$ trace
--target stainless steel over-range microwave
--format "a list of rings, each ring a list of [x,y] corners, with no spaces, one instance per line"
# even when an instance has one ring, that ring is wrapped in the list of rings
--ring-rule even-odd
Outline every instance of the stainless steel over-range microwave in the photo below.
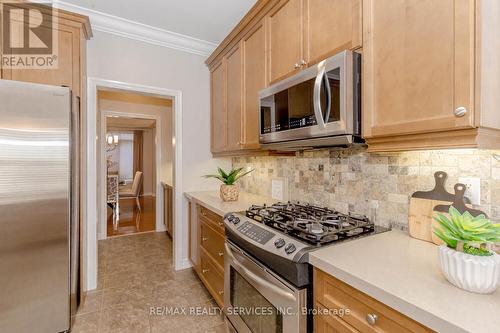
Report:
[[[273,149],[290,150],[320,147],[347,145],[361,141],[361,55],[348,51],[344,51],[294,75],[259,92],[260,104],[259,126],[260,130],[260,143],[264,148]]]

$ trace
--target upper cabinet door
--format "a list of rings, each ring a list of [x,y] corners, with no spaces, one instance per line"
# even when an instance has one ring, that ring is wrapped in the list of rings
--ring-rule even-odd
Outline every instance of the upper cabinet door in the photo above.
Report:
[[[433,132],[472,127],[474,122],[474,0],[363,0],[363,96],[364,136],[368,138],[386,136]]]
[[[265,88],[266,84],[265,43],[265,31],[263,23],[259,24],[244,37],[242,41],[242,46],[244,66],[243,67],[244,72],[243,103],[243,142],[244,148],[253,149],[260,147],[259,140],[259,99],[258,94],[261,89]]]
[[[241,128],[242,124],[242,63],[242,54],[240,46],[238,44],[234,49],[230,51],[226,57],[226,69],[227,115],[227,150],[237,150],[241,148],[242,140],[242,132]]]
[[[221,61],[211,69],[211,151],[216,153],[225,151],[226,146],[226,112],[225,89],[225,78],[224,61]]]
[[[281,0],[270,12],[267,17],[268,33],[268,42],[269,48],[268,57],[270,72],[270,82],[273,83],[285,77],[289,74],[298,70],[302,59],[303,59],[302,48],[302,0]]]
[[[318,62],[343,50],[348,49],[354,49],[360,47],[362,43],[362,22],[361,17],[362,13],[361,0],[304,0],[304,47],[306,60],[309,65]]]
[[[12,80],[45,84],[60,86],[68,86],[76,95],[80,96],[80,30],[63,24],[64,20],[58,24],[57,38],[59,40],[54,44],[58,46],[57,57],[57,67],[48,69],[17,69],[3,68],[2,78]],[[52,27],[43,25],[39,28],[48,31],[47,33],[52,33]],[[14,38],[22,38],[17,35],[14,35]]]

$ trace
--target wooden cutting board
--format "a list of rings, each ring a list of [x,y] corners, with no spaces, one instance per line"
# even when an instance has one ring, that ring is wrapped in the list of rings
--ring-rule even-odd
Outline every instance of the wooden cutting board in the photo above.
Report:
[[[435,206],[433,210],[434,210],[433,215],[440,213],[449,218],[449,210],[451,206],[455,207],[461,214],[468,212],[474,217],[482,214],[488,217],[484,212],[469,207],[465,204],[471,203],[465,196],[466,189],[466,185],[458,183],[454,186],[455,193],[453,202],[450,204],[440,204]],[[438,246],[444,243],[432,232],[431,234],[432,238],[432,242]],[[439,227],[439,223],[433,219],[431,228]]]
[[[434,207],[441,205],[448,205],[454,202],[455,198],[455,195],[448,192],[445,188],[445,184],[448,177],[447,173],[443,171],[439,171],[434,174],[435,180],[435,186],[433,190],[429,191],[419,191],[414,193],[410,199],[409,216],[409,232],[411,237],[430,242],[432,242],[432,224],[434,213]]]

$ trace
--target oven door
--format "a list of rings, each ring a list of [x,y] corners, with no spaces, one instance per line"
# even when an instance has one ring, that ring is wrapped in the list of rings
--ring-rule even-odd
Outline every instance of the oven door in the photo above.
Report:
[[[225,248],[224,310],[227,317],[238,333],[279,333],[283,332],[290,333],[301,333],[307,331],[306,320],[307,316],[301,312],[307,307],[307,289],[298,290],[268,270],[235,245],[226,241]]]
[[[259,92],[260,104],[260,142],[264,144],[286,141],[338,135],[355,134],[354,123],[353,92],[354,88],[353,77],[353,56],[351,51],[344,51],[268,88]]]

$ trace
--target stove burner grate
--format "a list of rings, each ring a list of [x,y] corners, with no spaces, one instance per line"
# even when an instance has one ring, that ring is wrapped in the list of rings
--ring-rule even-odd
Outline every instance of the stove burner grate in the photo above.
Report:
[[[246,212],[247,217],[314,245],[322,245],[335,241],[357,236],[364,233],[368,233],[374,231],[374,225],[366,216],[352,213],[345,214],[326,208],[324,208],[298,202],[290,202],[286,203],[277,203],[270,206],[262,205],[263,206],[253,205]]]

